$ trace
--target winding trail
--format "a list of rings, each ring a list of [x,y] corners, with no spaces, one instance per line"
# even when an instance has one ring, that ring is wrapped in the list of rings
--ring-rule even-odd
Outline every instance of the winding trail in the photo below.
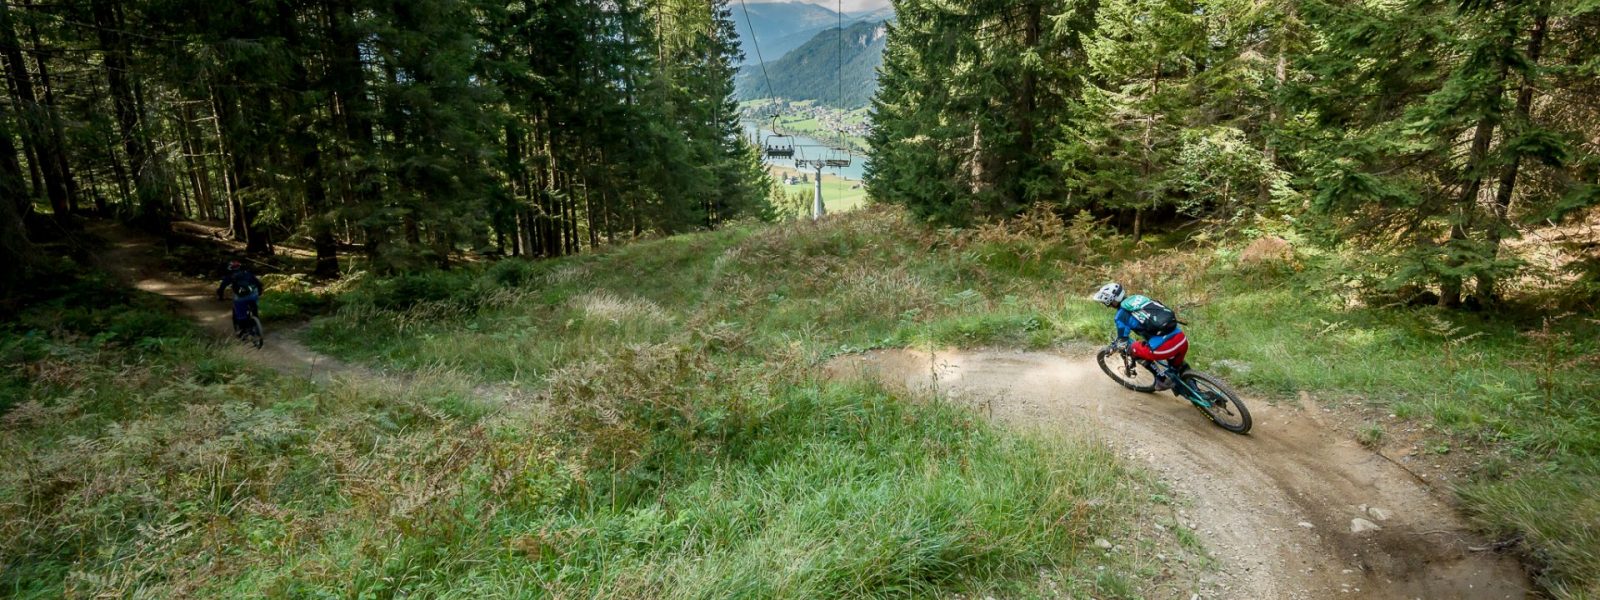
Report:
[[[173,301],[184,315],[196,321],[219,336],[232,339],[231,303],[216,301],[216,282],[183,277],[166,271],[163,266],[164,242],[160,238],[117,224],[102,222],[91,226],[90,232],[105,241],[108,246],[96,256],[100,266],[141,290],[163,296]],[[297,341],[294,334],[299,330],[275,331],[270,322],[265,328],[265,343],[259,351],[237,343],[230,348],[246,360],[286,373],[323,381],[342,374],[372,375],[368,370],[313,351]]]
[[[1092,356],[1000,351],[927,352],[890,350],[838,357],[827,366],[833,376],[865,375],[892,385],[940,393],[965,402],[1008,424],[1063,430],[1094,430],[1129,458],[1148,463],[1189,505],[1178,515],[1200,535],[1220,566],[1214,581],[1203,581],[1208,597],[1248,599],[1512,599],[1529,597],[1529,586],[1521,566],[1510,557],[1470,549],[1483,546],[1449,505],[1408,471],[1367,450],[1320,422],[1315,411],[1249,402],[1255,425],[1250,436],[1232,435],[1216,427],[1186,403],[1166,394],[1145,395],[1126,391],[1101,373]],[[228,305],[214,300],[215,283],[175,275],[162,269],[163,240],[118,225],[99,224],[92,231],[109,243],[98,259],[102,266],[138,288],[172,299],[183,312],[220,336],[232,336]],[[265,346],[257,351],[236,343],[230,348],[251,362],[323,382],[342,375],[379,376],[374,372],[315,352],[294,339],[293,333],[268,328]],[[515,390],[480,385],[484,397],[510,398]],[[1380,528],[1353,534],[1352,519],[1366,519]]]
[[[1516,599],[1530,596],[1528,581],[1519,563],[1510,557],[1470,548],[1483,546],[1455,511],[1414,475],[1320,422],[1315,411],[1247,401],[1255,422],[1250,436],[1234,435],[1215,426],[1189,404],[1168,394],[1138,394],[1120,387],[1101,372],[1092,355],[997,351],[928,352],[888,350],[839,357],[827,366],[833,376],[865,375],[893,386],[933,391],[964,402],[1010,425],[1061,430],[1095,430],[1124,455],[1155,470],[1187,504],[1179,516],[1196,531],[1220,566],[1214,580],[1204,582],[1210,597],[1249,599],[1369,598],[1374,599]],[[1353,519],[1363,519],[1380,528],[1353,533]]]

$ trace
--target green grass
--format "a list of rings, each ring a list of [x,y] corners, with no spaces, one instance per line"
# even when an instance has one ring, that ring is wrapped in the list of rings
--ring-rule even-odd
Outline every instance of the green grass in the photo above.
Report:
[[[759,361],[790,354],[809,365],[839,352],[885,346],[1004,346],[1040,348],[1108,339],[1110,313],[1084,297],[1108,278],[1176,305],[1189,325],[1195,363],[1267,397],[1291,399],[1304,389],[1331,400],[1382,407],[1403,418],[1421,420],[1438,432],[1432,451],[1505,457],[1511,466],[1463,483],[1458,490],[1472,519],[1490,533],[1523,532],[1550,567],[1542,581],[1553,589],[1594,590],[1600,583],[1600,545],[1576,529],[1600,530],[1600,508],[1591,502],[1533,503],[1580,492],[1600,498],[1600,412],[1588,398],[1600,397],[1600,377],[1580,359],[1600,354],[1600,329],[1592,321],[1568,317],[1541,333],[1538,315],[1494,315],[1369,305],[1356,290],[1339,285],[1340,257],[1306,248],[1284,264],[1248,262],[1228,245],[1175,250],[1164,240],[1144,249],[1085,225],[1043,237],[998,227],[955,233],[926,231],[893,211],[873,210],[835,218],[819,226],[800,223],[695,235],[568,262],[536,265],[525,285],[475,292],[455,307],[376,312],[356,301],[318,327],[319,342],[331,351],[409,366],[444,365],[492,379],[537,381],[577,361],[604,360],[632,343],[660,343],[683,330]],[[504,296],[487,307],[477,299]]]
[[[826,210],[829,214],[857,210],[865,207],[869,200],[864,186],[852,189],[853,186],[861,186],[860,182],[837,179],[830,176],[825,176],[823,186],[824,201]],[[815,186],[813,182],[799,183],[791,185],[782,185],[781,180],[775,179],[777,188],[788,198],[798,198],[798,214],[809,215]]]
[[[211,343],[152,296],[117,294],[104,278],[84,277],[0,327],[1,390],[15,400],[0,418],[0,445],[11,466],[0,472],[0,593],[22,599],[70,596],[233,597],[786,597],[975,595],[1038,596],[1059,588],[1070,595],[1131,598],[1162,582],[1152,552],[1107,558],[1091,548],[1095,537],[1123,538],[1143,518],[1155,485],[1091,440],[1044,438],[998,430],[972,412],[863,383],[816,379],[813,360],[855,336],[814,330],[802,341],[785,324],[819,312],[827,322],[847,322],[844,312],[804,309],[757,326],[755,309],[731,310],[757,257],[775,252],[818,258],[857,247],[867,221],[798,231],[787,241],[755,229],[683,236],[562,261],[519,262],[367,282],[339,298],[336,313],[316,323],[317,344],[346,356],[406,367],[404,380],[347,376],[325,387],[253,367],[231,344]],[[790,299],[830,287],[796,262]],[[519,381],[503,393],[479,393],[485,380]],[[873,325],[880,332],[901,326],[891,317]]]
[[[1364,403],[1431,427],[1428,452],[1483,456],[1479,469],[1456,489],[1470,517],[1490,534],[1525,535],[1547,589],[1573,599],[1600,592],[1600,411],[1593,405],[1600,383],[1584,359],[1599,353],[1597,324],[1572,316],[1545,327],[1537,315],[1490,315],[1370,305],[1340,282],[1342,257],[1305,248],[1285,264],[1246,262],[1229,244],[1175,247],[1181,236],[1140,247],[1080,220],[1064,230],[1018,224],[955,232],[928,230],[880,207],[832,218],[679,236],[556,261],[515,261],[359,283],[313,324],[309,342],[331,354],[414,373],[405,382],[350,379],[325,388],[255,370],[204,341],[147,297],[106,294],[103,279],[41,293],[39,306],[3,329],[0,443],[13,465],[0,480],[0,590],[21,597],[145,593],[172,596],[721,596],[824,597],[846,595],[1042,595],[1040,573],[1071,596],[1137,597],[1163,585],[1159,565],[1097,554],[1088,544],[1129,530],[1161,496],[1157,487],[1085,439],[1046,440],[1002,431],[935,400],[812,375],[834,354],[873,347],[992,345],[1041,348],[1106,340],[1111,314],[1083,297],[1111,277],[1175,305],[1189,324],[1195,363],[1274,400],[1308,390],[1335,402]],[[1201,542],[1193,531],[1172,529],[1164,543],[1195,550]],[[474,393],[484,381],[510,384],[510,399]]]

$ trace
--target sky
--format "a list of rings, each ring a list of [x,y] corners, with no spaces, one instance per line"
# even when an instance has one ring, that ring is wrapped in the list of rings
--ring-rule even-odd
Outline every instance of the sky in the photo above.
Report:
[[[843,9],[848,12],[853,12],[883,8],[890,5],[889,0],[843,0]],[[767,3],[793,1],[798,1],[823,6],[830,9],[835,9],[838,5],[839,0],[748,0],[752,3]]]

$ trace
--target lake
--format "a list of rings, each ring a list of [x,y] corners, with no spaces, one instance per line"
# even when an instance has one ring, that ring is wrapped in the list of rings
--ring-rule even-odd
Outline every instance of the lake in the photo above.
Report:
[[[844,154],[840,151],[830,149],[828,144],[807,136],[795,135],[792,142],[796,145],[797,157],[806,158],[826,158]],[[824,172],[846,179],[858,181],[862,179],[867,160],[864,155],[858,153],[851,156],[853,160],[851,166],[839,168],[825,168]],[[770,129],[762,127],[754,121],[742,120],[741,123],[746,137],[753,139],[758,146],[763,146],[768,136],[773,134]],[[782,158],[765,158],[766,163],[791,169],[795,168],[793,159]],[[810,173],[811,167],[804,170]]]

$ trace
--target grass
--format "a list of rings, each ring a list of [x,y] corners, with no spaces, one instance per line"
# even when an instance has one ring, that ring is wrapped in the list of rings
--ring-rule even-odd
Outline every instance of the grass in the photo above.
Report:
[[[77,596],[221,597],[797,597],[970,595],[1137,597],[1163,582],[1150,552],[1110,557],[1091,548],[1096,537],[1123,538],[1146,514],[1155,484],[1091,440],[1046,438],[997,430],[972,412],[863,383],[813,377],[812,361],[849,336],[817,331],[803,342],[776,328],[804,316],[797,311],[751,331],[757,310],[728,310],[756,253],[792,251],[817,258],[864,241],[854,227],[889,224],[879,218],[794,232],[787,241],[753,229],[684,236],[561,261],[519,262],[367,282],[340,297],[336,313],[315,325],[317,344],[347,356],[406,368],[403,379],[345,377],[325,386],[251,367],[230,345],[210,342],[153,297],[123,293],[103,277],[80,272],[0,328],[1,385],[11,403],[0,418],[0,446],[11,465],[0,474],[0,594],[22,598]],[[794,299],[806,294],[813,281],[788,287]],[[484,394],[484,380],[515,383]]]
[[[1139,246],[1082,218],[1066,223],[1045,214],[964,231],[929,231],[891,210],[875,208],[827,219],[687,235],[556,261],[506,261],[453,271],[365,281],[335,299],[332,314],[314,322],[309,342],[327,352],[412,373],[407,380],[347,380],[322,389],[233,361],[137,295],[106,309],[82,308],[107,282],[58,291],[3,331],[0,390],[13,401],[0,420],[0,443],[14,464],[0,481],[1,590],[22,597],[144,593],[213,596],[724,596],[1041,595],[1060,586],[1068,596],[1136,597],[1164,584],[1153,565],[1093,551],[1092,540],[1124,534],[1159,502],[1160,490],[1086,439],[1047,440],[995,430],[966,412],[869,385],[816,378],[817,364],[838,353],[885,346],[1051,347],[1105,341],[1111,314],[1083,297],[1110,278],[1177,306],[1195,345],[1191,360],[1265,396],[1290,398],[1299,391],[1382,409],[1433,428],[1428,452],[1484,455],[1476,474],[1456,489],[1470,517],[1488,533],[1523,536],[1544,569],[1539,581],[1560,598],[1600,594],[1600,414],[1592,366],[1600,327],[1590,321],[1376,306],[1341,282],[1342,257],[1305,247],[1277,261],[1252,261],[1228,244],[1193,245],[1178,235]],[[1164,534],[1173,546],[1198,548],[1195,532],[1177,528]],[[507,385],[507,398],[475,393],[484,381]]]
[[[825,172],[823,176],[823,191],[825,207],[828,213],[842,212],[861,209],[867,205],[868,199],[867,193],[860,181],[844,179]],[[815,186],[814,182],[797,183],[792,185],[783,185],[780,178],[785,175],[799,175],[797,171],[780,167],[768,167],[773,173],[778,188],[786,198],[799,198],[796,214],[809,215]],[[807,173],[809,177],[815,173]]]
[[[1552,590],[1600,591],[1600,545],[1583,531],[1600,530],[1600,507],[1592,502],[1543,502],[1547,498],[1600,497],[1600,411],[1588,399],[1600,396],[1600,377],[1583,361],[1600,353],[1600,326],[1574,316],[1546,324],[1536,315],[1486,315],[1434,309],[1374,306],[1358,290],[1339,284],[1343,258],[1307,247],[1274,261],[1252,261],[1228,244],[1177,247],[1183,236],[1141,247],[1102,231],[1091,221],[1035,218],[959,232],[926,231],[894,211],[879,209],[838,217],[819,226],[801,223],[700,234],[562,263],[534,265],[522,286],[477,288],[444,308],[427,304],[397,312],[371,310],[369,301],[354,299],[318,328],[318,342],[331,351],[408,366],[441,365],[491,379],[536,382],[576,361],[601,360],[631,343],[664,341],[680,329],[761,361],[785,354],[799,357],[798,370],[839,352],[889,346],[999,346],[1037,348],[1102,342],[1110,336],[1108,311],[1083,297],[1111,278],[1178,307],[1195,345],[1190,357],[1196,364],[1269,397],[1293,398],[1303,389],[1337,401],[1369,405],[1425,424],[1437,433],[1428,451],[1503,457],[1509,467],[1486,470],[1457,489],[1466,511],[1482,529],[1497,535],[1524,534],[1546,569],[1540,581]],[[584,299],[598,293],[629,309],[594,311]],[[1372,444],[1382,443],[1381,432],[1368,432]]]

